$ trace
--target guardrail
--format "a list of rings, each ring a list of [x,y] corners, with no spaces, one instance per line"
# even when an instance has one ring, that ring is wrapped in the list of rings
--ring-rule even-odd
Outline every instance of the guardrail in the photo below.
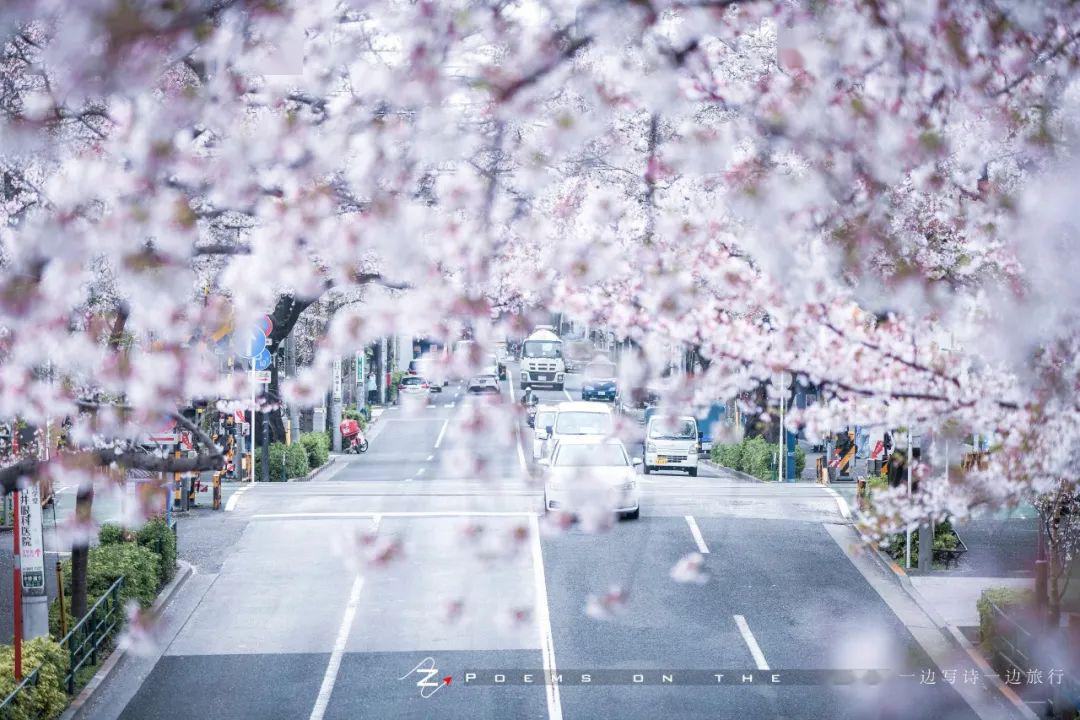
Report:
[[[114,632],[122,625],[124,618],[124,609],[121,604],[120,595],[124,582],[124,576],[116,580],[87,613],[60,642],[61,646],[67,648],[69,655],[69,668],[64,680],[68,694],[74,694],[78,671],[88,664],[92,665],[96,664],[99,649],[110,640]]]
[[[79,670],[96,664],[99,652],[112,638],[124,622],[124,611],[120,596],[125,577],[119,577],[59,643],[68,653],[68,667],[62,683],[68,695],[75,695]],[[40,671],[44,665],[39,665],[25,677],[0,704],[0,717],[6,717],[5,708],[9,709],[17,702],[18,696],[29,687],[37,685],[40,679]]]

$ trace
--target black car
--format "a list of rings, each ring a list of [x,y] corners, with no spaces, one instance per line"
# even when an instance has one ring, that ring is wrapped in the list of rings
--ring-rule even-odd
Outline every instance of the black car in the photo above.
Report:
[[[594,360],[585,367],[581,395],[581,400],[615,401],[618,394],[616,375],[617,371],[615,364],[606,360]]]

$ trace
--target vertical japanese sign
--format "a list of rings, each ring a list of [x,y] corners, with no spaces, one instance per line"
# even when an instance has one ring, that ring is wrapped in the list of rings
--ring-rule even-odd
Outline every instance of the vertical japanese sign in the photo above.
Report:
[[[340,357],[336,357],[333,362],[333,401],[339,401],[342,399],[342,363]]]
[[[25,596],[45,595],[45,581],[40,488],[36,483],[30,483],[21,493],[19,506],[20,518],[19,536],[22,573],[22,589]]]

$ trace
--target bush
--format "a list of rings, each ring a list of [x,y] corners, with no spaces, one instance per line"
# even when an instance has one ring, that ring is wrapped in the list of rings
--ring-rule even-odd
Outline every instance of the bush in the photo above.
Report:
[[[933,550],[952,550],[958,548],[958,541],[951,524],[947,519],[935,524]],[[900,562],[905,559],[906,538],[905,533],[897,533],[892,535],[888,546],[888,552],[895,561]],[[919,534],[916,530],[912,532],[911,551],[912,562],[914,563],[918,555],[919,543]]]
[[[32,720],[57,718],[64,710],[69,702],[66,693],[61,687],[66,672],[68,660],[66,652],[54,640],[38,637],[23,643],[23,671],[27,675],[40,665],[37,685],[28,686],[3,712],[4,720]],[[6,697],[16,686],[14,679],[14,648],[4,644],[0,649],[0,697]]]
[[[771,444],[766,442],[762,437],[758,436],[745,441],[741,459],[740,470],[762,480],[770,480],[775,479],[773,468],[773,456],[775,449]]]
[[[162,560],[153,551],[133,543],[118,543],[98,546],[90,549],[88,561],[87,580],[88,607],[97,601],[121,575],[126,578],[120,594],[122,603],[130,599],[137,600],[142,607],[149,607],[155,599],[161,574],[159,567]],[[65,610],[70,612],[71,564],[70,558],[62,563],[65,594]]]
[[[309,432],[301,435],[299,439],[300,444],[304,449],[307,455],[310,469],[322,466],[329,460],[330,444],[330,439],[328,434],[324,432]]]
[[[714,445],[710,453],[712,460],[718,464],[725,467],[737,470],[740,468],[743,449],[743,442],[731,445]]]
[[[101,526],[98,535],[99,543],[103,545],[110,544],[114,544],[131,541],[133,539],[130,534],[125,528],[118,524],[112,523],[106,523]]]
[[[174,574],[177,560],[177,544],[176,537],[163,518],[158,517],[147,521],[135,534],[135,539],[139,546],[149,549],[157,555],[159,560],[159,569],[158,588],[162,587],[171,580]]]
[[[795,462],[796,470],[795,475],[796,479],[802,478],[806,463],[806,454],[804,449],[796,443],[795,452]]]
[[[1034,598],[1034,592],[1028,588],[1018,588],[1003,586],[986,588],[978,599],[977,604],[980,627],[980,639],[984,650],[993,657],[992,646],[993,638],[999,633],[991,609],[991,602],[1007,614],[1012,610],[1024,609],[1032,605]]]
[[[303,446],[298,444],[294,444],[285,448],[284,455],[285,471],[289,479],[294,478],[303,477],[307,475],[311,468],[309,461],[307,452]]]
[[[282,443],[272,443],[269,447],[269,481],[274,482],[282,482],[288,479],[283,473],[285,449],[287,447]],[[255,454],[255,461],[254,476],[257,481],[261,481],[263,477],[262,468],[262,453],[261,448],[257,448]]]

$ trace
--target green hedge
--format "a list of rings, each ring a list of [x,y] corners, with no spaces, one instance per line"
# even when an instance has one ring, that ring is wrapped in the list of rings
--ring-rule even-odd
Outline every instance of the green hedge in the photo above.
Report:
[[[935,523],[933,550],[953,550],[958,548],[958,541],[950,521],[945,520]],[[906,533],[897,533],[890,536],[890,540],[886,550],[895,561],[901,562],[906,560]],[[918,538],[919,534],[916,529],[912,532],[911,551],[913,564],[918,556],[919,542]]]
[[[299,441],[308,455],[309,468],[315,468],[320,467],[326,463],[329,459],[331,441],[329,435],[325,432],[311,432],[300,435]]]
[[[282,443],[272,443],[269,447],[269,478],[271,482],[282,482],[289,479],[306,476],[311,468],[307,451],[303,443],[297,443],[287,446]],[[259,449],[256,454],[255,476],[257,481],[262,479],[262,453]]]
[[[991,602],[1008,614],[1010,610],[1023,609],[1031,606],[1034,600],[1034,592],[1028,588],[1018,588],[1003,586],[998,586],[985,589],[976,603],[979,616],[980,630],[980,640],[983,648],[989,656],[993,657],[992,640],[999,633],[990,608]]]
[[[28,673],[41,666],[37,684],[27,687],[13,703],[0,712],[4,720],[50,720],[59,716],[67,706],[68,699],[62,685],[68,662],[67,654],[58,643],[48,638],[39,637],[24,642],[22,662],[24,673]],[[5,697],[17,686],[14,680],[14,651],[11,645],[1,645],[0,650],[0,698]]]
[[[759,436],[731,445],[714,445],[710,454],[711,459],[719,465],[740,471],[766,481],[777,479],[774,460],[777,449],[776,444],[769,443]],[[801,446],[796,445],[795,452],[796,478],[801,477],[805,464],[805,452]]]
[[[168,526],[163,518],[158,517],[151,519],[142,525],[135,534],[135,539],[139,546],[149,549],[159,557],[159,587],[162,587],[172,579],[175,573],[177,558],[177,537]]]

